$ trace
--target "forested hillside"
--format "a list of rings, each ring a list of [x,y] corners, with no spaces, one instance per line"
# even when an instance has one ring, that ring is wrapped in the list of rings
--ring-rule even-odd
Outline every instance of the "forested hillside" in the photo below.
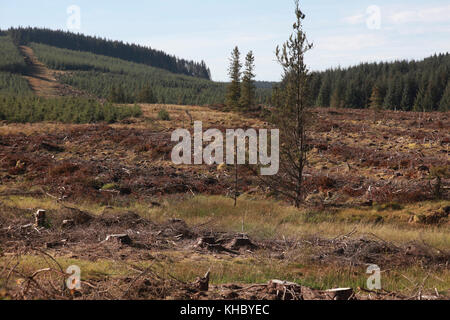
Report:
[[[211,79],[210,71],[204,62],[196,62],[178,58],[162,51],[138,45],[125,43],[121,41],[113,41],[101,38],[61,31],[54,31],[49,29],[31,28],[12,28],[7,31],[12,38],[15,44],[27,44],[31,42],[41,43],[56,47],[80,51],[84,51],[117,58],[133,62],[140,63],[167,70],[174,73],[183,74],[206,79]]]
[[[26,95],[32,93],[25,79],[21,75],[15,73],[22,73],[26,66],[23,58],[16,47],[8,36],[0,36],[0,94],[24,94]]]
[[[70,72],[62,74],[59,79],[62,82],[103,98],[108,98],[114,89],[120,90],[123,94],[123,100],[114,102],[137,102],[139,93],[148,85],[154,93],[155,101],[141,101],[145,102],[152,102],[188,104],[205,104],[220,101],[224,93],[224,85],[203,79],[170,73],[165,70],[110,57],[89,53],[57,48],[42,44],[32,43],[31,46],[39,60],[50,68],[58,70],[70,70]]]
[[[12,42],[10,37],[6,36],[0,36],[0,53],[1,51],[0,60],[0,71],[13,72],[21,73],[25,69],[26,65],[23,58],[17,48]]]
[[[314,105],[328,107],[365,108],[369,107],[372,94],[376,91],[382,103],[381,108],[397,110],[430,111],[436,110],[448,111],[450,107],[450,87],[449,83],[450,73],[450,53],[432,56],[422,61],[399,61],[391,63],[367,63],[346,69],[334,69],[323,72],[312,74],[311,89]]]

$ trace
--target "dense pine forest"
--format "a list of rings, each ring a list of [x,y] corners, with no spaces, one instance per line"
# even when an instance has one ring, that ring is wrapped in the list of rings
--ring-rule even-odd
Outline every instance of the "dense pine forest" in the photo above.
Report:
[[[312,103],[316,106],[329,107],[368,108],[374,100],[381,102],[380,108],[396,110],[417,111],[448,111],[450,107],[450,53],[431,56],[421,61],[398,61],[390,63],[367,63],[346,69],[334,69],[323,72],[312,74],[311,83]]]
[[[8,32],[15,44],[27,44],[31,42],[41,43],[60,48],[81,51],[85,51],[106,56],[118,58],[129,61],[143,64],[167,70],[173,73],[183,74],[206,79],[211,79],[210,71],[203,61],[199,63],[178,58],[161,51],[138,45],[125,43],[121,41],[115,41],[57,30],[34,28],[10,28]]]

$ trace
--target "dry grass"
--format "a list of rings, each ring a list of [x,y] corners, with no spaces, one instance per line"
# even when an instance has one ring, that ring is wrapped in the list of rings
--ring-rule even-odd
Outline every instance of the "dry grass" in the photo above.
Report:
[[[136,269],[144,270],[149,267],[163,278],[174,278],[186,282],[191,282],[209,269],[211,269],[211,284],[225,284],[230,283],[247,284],[264,283],[273,279],[283,279],[316,289],[327,289],[335,287],[351,287],[355,289],[359,287],[366,287],[367,276],[365,267],[339,267],[332,265],[321,265],[307,263],[299,258],[282,261],[268,258],[263,251],[251,257],[230,257],[222,256],[218,257],[202,255],[192,252],[167,251],[163,252],[152,252],[159,259],[153,260],[127,261],[99,259],[94,262],[86,260],[67,257],[56,257],[55,259],[64,270],[71,265],[76,265],[80,267],[82,281],[94,281],[120,279],[131,276],[136,273]],[[424,270],[417,266],[412,266],[395,269],[383,270],[381,275],[383,289],[407,295],[414,294],[418,287],[422,284],[426,291],[434,292],[434,288],[441,294],[448,294],[450,279],[450,274],[449,270],[434,271]],[[24,255],[19,258],[17,270],[24,274],[30,274],[49,265],[58,270],[59,266],[40,255]],[[4,265],[12,260],[2,257],[0,261],[0,265]],[[20,277],[15,277],[15,281],[20,281]]]
[[[262,239],[307,237],[314,235],[331,238],[356,230],[359,233],[371,233],[385,240],[400,243],[406,243],[412,241],[423,241],[432,246],[442,249],[450,249],[450,226],[448,222],[440,225],[427,225],[409,222],[412,215],[428,215],[450,205],[449,200],[423,202],[399,207],[392,205],[376,206],[372,208],[346,208],[339,210],[330,210],[324,209],[315,211],[307,208],[299,209],[278,201],[242,196],[238,202],[238,206],[234,207],[232,199],[221,196],[206,196],[201,195],[193,197],[185,197],[181,199],[173,197],[164,199],[162,207],[155,207],[144,201],[130,201],[126,203],[110,203],[114,207],[108,210],[117,212],[132,211],[155,222],[163,222],[170,218],[177,218],[185,220],[190,226],[205,225],[214,230],[233,232],[244,232],[254,237]],[[57,210],[62,208],[53,198],[45,197],[41,198],[17,196],[0,197],[0,200],[6,205],[23,209],[33,209],[41,208],[49,210]],[[69,205],[94,214],[99,214],[104,211],[105,205],[87,201],[85,202],[72,203]]]
[[[430,202],[408,205],[399,211],[388,208],[382,210],[375,208],[354,208],[335,211],[311,211],[311,209],[298,209],[280,202],[244,197],[239,200],[236,209],[233,205],[233,200],[225,197],[217,196],[198,196],[184,200],[167,202],[166,207],[150,209],[147,213],[141,212],[145,217],[156,219],[171,217],[183,219],[193,226],[207,223],[217,229],[238,232],[244,231],[255,237],[264,238],[279,238],[283,236],[294,238],[302,236],[317,235],[332,237],[350,232],[354,229],[361,233],[372,233],[388,241],[407,242],[414,240],[422,240],[433,246],[450,249],[450,229],[448,223],[441,226],[427,226],[407,223],[412,214],[428,214],[449,205],[450,201]]]

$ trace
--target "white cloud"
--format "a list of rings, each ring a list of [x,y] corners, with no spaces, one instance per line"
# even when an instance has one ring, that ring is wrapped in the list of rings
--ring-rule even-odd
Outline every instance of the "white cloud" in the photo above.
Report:
[[[433,22],[450,22],[450,5],[447,6],[409,10],[400,11],[393,13],[389,16],[389,21],[395,24],[400,24],[416,22],[424,23]]]

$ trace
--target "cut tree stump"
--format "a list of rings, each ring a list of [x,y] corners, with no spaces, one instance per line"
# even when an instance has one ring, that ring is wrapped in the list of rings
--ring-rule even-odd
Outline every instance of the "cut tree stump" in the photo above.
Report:
[[[34,215],[35,219],[35,226],[40,227],[45,227],[46,225],[46,211],[42,209],[38,209]]]
[[[208,245],[215,245],[216,243],[216,239],[213,237],[202,237],[198,239],[196,246],[204,248],[204,247],[208,247]]]
[[[252,243],[250,239],[245,237],[237,237],[232,240],[230,244],[230,249],[234,250],[238,250],[242,248],[253,250],[257,248],[257,246],[256,245]]]
[[[206,274],[202,278],[198,277],[197,278],[195,282],[193,284],[195,288],[202,292],[205,292],[209,290],[210,271],[209,269]]]
[[[335,300],[348,300],[352,297],[354,293],[352,288],[334,288],[336,289],[331,289],[324,291],[325,294],[328,299]]]

